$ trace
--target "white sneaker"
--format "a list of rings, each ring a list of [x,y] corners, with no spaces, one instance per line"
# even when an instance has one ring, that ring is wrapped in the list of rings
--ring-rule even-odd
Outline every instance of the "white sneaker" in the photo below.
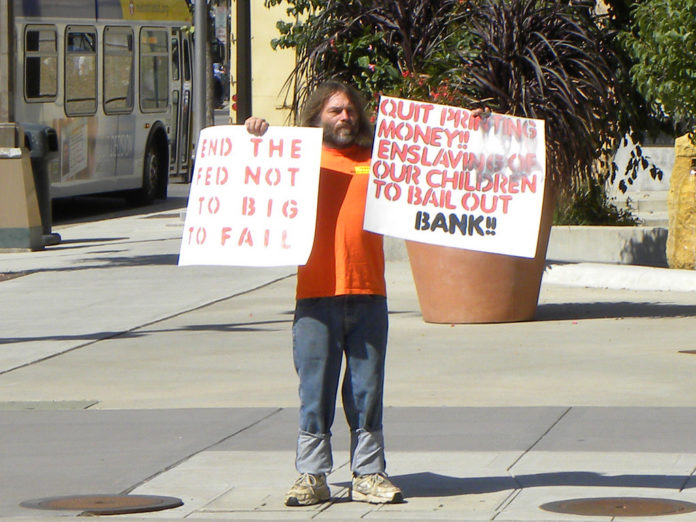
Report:
[[[330,490],[326,482],[326,476],[323,474],[316,474],[304,473],[298,478],[285,497],[285,506],[303,506],[317,504],[329,500],[330,496]]]
[[[371,474],[353,477],[351,495],[352,500],[357,501],[379,504],[390,503],[398,503],[403,502],[403,494],[401,490],[390,481],[384,473]]]

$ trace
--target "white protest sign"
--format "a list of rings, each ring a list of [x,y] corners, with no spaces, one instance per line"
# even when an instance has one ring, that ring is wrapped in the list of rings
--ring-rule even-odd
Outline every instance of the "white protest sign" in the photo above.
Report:
[[[249,134],[244,126],[216,126],[203,129],[199,137],[178,265],[280,266],[304,264],[309,257],[314,239],[322,137],[320,128],[270,127],[261,138]]]
[[[368,231],[420,242],[487,252],[534,258],[539,229],[545,181],[545,129],[543,120],[526,119],[493,113],[486,117],[473,117],[471,111],[459,108],[382,96],[378,109],[364,227]]]

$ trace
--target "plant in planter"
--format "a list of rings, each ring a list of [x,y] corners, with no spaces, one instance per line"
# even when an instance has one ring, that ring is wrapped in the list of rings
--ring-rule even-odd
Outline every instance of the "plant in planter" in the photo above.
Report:
[[[617,95],[616,56],[593,11],[594,1],[484,0],[468,6],[467,30],[473,37],[474,52],[469,48],[458,53],[459,62],[451,72],[451,84],[454,91],[460,93],[462,102],[473,100],[484,101],[495,111],[518,116],[543,119],[546,123],[547,165],[553,179],[561,184],[590,175],[602,151],[617,138],[617,117],[620,101]]]
[[[308,92],[328,79],[336,79],[354,86],[373,101],[381,94],[404,95],[416,90],[422,95],[431,91],[432,75],[424,74],[443,62],[442,54],[446,44],[463,22],[466,12],[462,10],[459,0],[396,0],[385,2],[374,0],[265,0],[265,6],[287,5],[287,12],[294,22],[281,21],[277,23],[280,36],[272,41],[273,47],[296,49],[296,66],[286,83],[287,101],[296,117]]]
[[[551,222],[554,188],[588,177],[624,133],[627,123],[618,116],[624,93],[616,73],[623,69],[615,48],[593,10],[594,0],[395,0],[387,2],[367,1],[266,0],[267,4],[288,3],[288,13],[298,17],[296,23],[279,24],[281,35],[274,45],[297,48],[297,66],[290,79],[296,105],[314,84],[332,76],[355,84],[369,95],[388,94],[473,108],[484,104],[497,112],[546,120],[547,168],[546,207],[535,259],[528,259],[411,243],[407,244],[425,321],[439,322],[487,322],[528,320],[535,314]],[[424,272],[439,274],[439,281],[420,281],[421,264]],[[449,277],[442,276],[449,268],[459,265],[462,257],[468,263]]]
[[[553,221],[554,225],[596,225],[619,226],[636,226],[640,221],[628,210],[620,208],[613,204],[607,195],[603,184],[597,178],[591,177],[586,180],[577,182],[571,190],[562,190],[558,192]]]
[[[408,243],[408,247],[423,313],[436,322],[491,322],[528,320],[535,315],[553,213],[555,188],[591,176],[603,152],[621,136],[617,115],[621,102],[618,95],[616,74],[617,60],[592,9],[594,2],[575,2],[524,0],[484,0],[467,4],[466,32],[473,37],[473,44],[457,51],[458,60],[449,75],[449,84],[463,106],[482,100],[496,112],[545,120],[547,186],[536,255],[531,259]],[[423,266],[436,256],[444,265],[460,268],[448,277],[432,281]]]

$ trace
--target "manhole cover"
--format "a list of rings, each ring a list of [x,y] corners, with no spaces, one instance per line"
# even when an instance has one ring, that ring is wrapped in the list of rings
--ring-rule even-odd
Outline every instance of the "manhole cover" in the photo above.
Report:
[[[79,496],[68,496],[39,499],[22,502],[21,506],[29,508],[51,510],[62,510],[79,511],[86,514],[99,515],[111,515],[148,512],[169,509],[181,506],[183,503],[180,499],[173,497],[137,495],[81,495]]]
[[[632,517],[659,516],[681,514],[696,511],[696,504],[687,502],[663,499],[647,498],[614,497],[612,498],[595,498],[573,499],[548,503],[539,507],[542,509],[551,512],[584,516],[617,516]]]

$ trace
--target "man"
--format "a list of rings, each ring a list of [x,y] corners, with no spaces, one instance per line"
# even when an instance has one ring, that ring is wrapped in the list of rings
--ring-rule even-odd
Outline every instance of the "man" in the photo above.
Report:
[[[286,495],[285,504],[289,506],[311,505],[328,500],[331,494],[325,479],[333,464],[330,438],[342,361],[345,353],[346,365],[341,392],[346,418],[351,430],[351,469],[353,473],[351,496],[352,500],[376,503],[402,502],[402,492],[386,477],[382,425],[384,372],[387,337],[387,314],[382,237],[363,230],[363,225],[371,151],[372,131],[364,111],[364,103],[356,90],[337,82],[327,82],[316,89],[308,99],[302,115],[302,126],[317,126],[323,128],[323,142],[318,199],[317,224],[312,252],[306,265],[298,268],[295,317],[293,324],[293,358],[300,382],[300,424],[295,465],[301,475]],[[261,135],[268,129],[268,122],[251,116],[245,123],[250,134]]]

